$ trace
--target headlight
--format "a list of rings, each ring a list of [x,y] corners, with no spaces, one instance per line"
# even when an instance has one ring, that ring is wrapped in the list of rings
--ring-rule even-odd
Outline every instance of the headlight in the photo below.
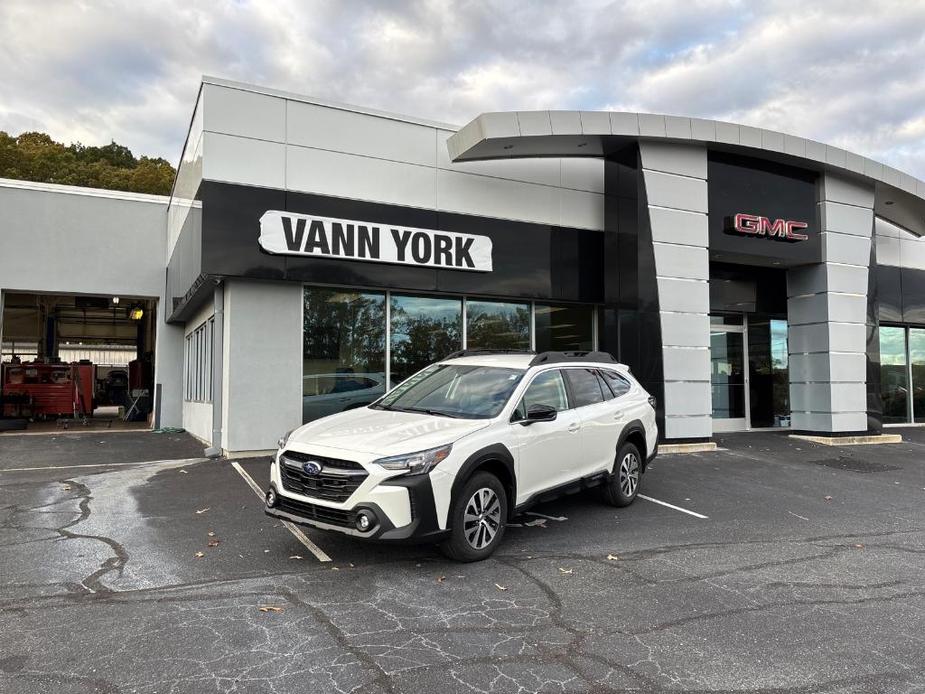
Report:
[[[277,446],[281,449],[285,447],[288,442],[289,438],[295,430],[294,429],[287,432],[282,436],[278,439]]]
[[[439,463],[448,457],[452,449],[452,445],[445,446],[408,454],[387,457],[378,459],[373,462],[389,470],[403,470],[412,475],[419,474],[424,474],[428,472]]]

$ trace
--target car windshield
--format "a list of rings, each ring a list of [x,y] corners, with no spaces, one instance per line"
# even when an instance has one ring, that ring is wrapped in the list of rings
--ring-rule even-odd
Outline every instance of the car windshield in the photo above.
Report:
[[[421,412],[441,416],[463,418],[491,418],[498,415],[525,372],[519,369],[469,365],[448,365],[444,364],[429,367],[406,380],[372,406],[376,409]]]

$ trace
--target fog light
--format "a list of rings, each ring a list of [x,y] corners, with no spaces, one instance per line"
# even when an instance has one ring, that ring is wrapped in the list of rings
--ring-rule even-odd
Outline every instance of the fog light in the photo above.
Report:
[[[364,512],[360,512],[356,519],[356,528],[362,532],[368,531],[373,524],[373,521],[371,517],[368,513]]]
[[[276,506],[278,500],[277,495],[274,489],[270,488],[266,494],[266,505],[268,508],[272,508]]]

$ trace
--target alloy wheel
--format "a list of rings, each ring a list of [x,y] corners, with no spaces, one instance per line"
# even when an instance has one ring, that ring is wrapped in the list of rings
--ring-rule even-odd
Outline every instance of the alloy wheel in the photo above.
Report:
[[[635,453],[630,452],[625,455],[621,462],[619,476],[620,488],[623,494],[627,497],[632,497],[636,491],[639,483],[639,472],[640,468],[638,459]]]
[[[464,528],[464,534],[469,545],[476,550],[481,550],[491,544],[501,527],[501,503],[494,490],[485,487],[477,490],[470,498],[466,505],[463,524]]]

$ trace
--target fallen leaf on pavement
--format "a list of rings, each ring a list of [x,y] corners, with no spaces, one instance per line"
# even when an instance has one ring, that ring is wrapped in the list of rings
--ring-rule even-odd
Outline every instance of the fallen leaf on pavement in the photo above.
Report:
[[[210,506],[199,510],[196,510],[196,514],[202,514],[210,510]]]
[[[265,553],[269,553],[270,551],[269,549],[265,549],[264,552]]]
[[[832,496],[826,495],[824,498],[825,501],[830,501],[834,498]]]
[[[446,576],[438,576],[436,580],[437,583],[442,583],[446,580]]]
[[[607,560],[611,561],[615,561],[619,560],[619,557],[615,555],[611,554],[608,554],[607,556]]]
[[[220,541],[217,539],[213,539],[208,541],[207,546],[210,547],[214,547],[219,545]]]
[[[71,490],[71,486],[69,485],[64,485],[63,488],[64,491],[69,491]]]
[[[291,560],[299,560],[303,559],[303,556],[299,555],[293,555],[288,558]]]
[[[338,571],[340,570],[339,567],[335,567],[337,566],[333,567],[332,566],[332,571]]]
[[[855,548],[860,549],[864,548],[864,544],[861,544],[859,543],[854,545]]]
[[[204,552],[200,551],[198,552],[196,552],[194,556],[197,558],[202,558],[205,556]]]
[[[184,474],[188,474],[188,471],[184,469],[182,469],[181,468],[180,473]]]
[[[500,591],[504,591],[508,590],[508,588],[499,584],[496,583],[495,585],[498,590]]]
[[[568,569],[560,567],[559,566],[559,571],[563,574],[571,574],[573,573],[573,569],[569,568]]]
[[[270,605],[261,605],[263,606],[258,606],[258,610],[265,613],[271,612],[276,613],[282,612],[284,608]]]
[[[215,535],[214,531],[208,531],[208,533],[207,533],[209,537],[214,537]]]

